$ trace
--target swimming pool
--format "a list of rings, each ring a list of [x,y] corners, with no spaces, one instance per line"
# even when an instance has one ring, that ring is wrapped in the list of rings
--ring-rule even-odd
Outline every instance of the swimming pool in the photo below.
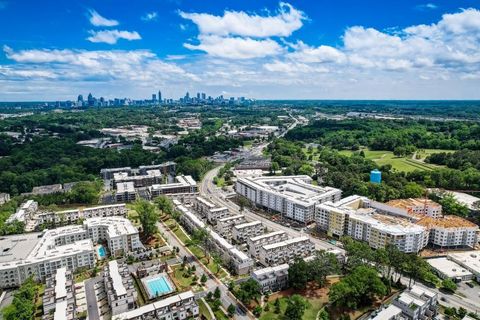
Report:
[[[106,251],[104,247],[103,246],[99,246],[97,250],[98,254],[99,257],[102,258],[106,257]]]
[[[162,275],[157,275],[151,278],[143,279],[142,280],[147,291],[150,299],[152,299],[156,297],[159,297],[172,292],[174,291],[174,289],[172,285],[168,279],[166,274],[160,274]]]

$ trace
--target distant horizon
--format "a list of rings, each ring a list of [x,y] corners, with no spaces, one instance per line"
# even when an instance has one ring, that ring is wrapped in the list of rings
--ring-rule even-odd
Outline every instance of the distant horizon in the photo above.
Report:
[[[179,1],[119,0],[24,1],[0,0],[0,100],[12,102],[73,100],[72,92],[87,92],[94,88],[98,97],[126,96],[137,100],[150,95],[151,88],[161,88],[166,97],[181,97],[185,91],[215,92],[219,95],[254,98],[258,100],[447,100],[451,101],[480,100],[480,2],[472,0],[438,0],[431,2],[420,0],[389,2],[374,0],[359,1],[343,0],[334,1],[266,0],[251,2],[236,0],[205,2],[186,0]]]
[[[333,102],[337,101],[342,102],[349,102],[356,101],[363,102],[361,101],[384,102],[480,102],[480,98],[476,99],[304,99],[294,99],[296,98],[288,99],[259,99],[246,97],[244,98],[252,99],[255,101],[291,101],[318,101]],[[11,103],[54,103],[58,101],[69,101],[67,100],[20,100],[16,101],[0,101],[0,104]],[[126,97],[126,99],[139,100],[144,100],[142,99],[135,99]],[[105,98],[108,99],[116,99],[114,98]],[[87,108],[95,108],[93,107],[84,107]],[[74,101],[72,98],[70,101]],[[108,107],[113,107],[112,105]]]

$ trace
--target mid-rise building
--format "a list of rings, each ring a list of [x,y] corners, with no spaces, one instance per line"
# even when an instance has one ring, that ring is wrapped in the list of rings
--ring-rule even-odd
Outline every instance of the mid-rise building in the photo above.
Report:
[[[256,205],[269,210],[280,212],[283,216],[300,222],[307,223],[314,221],[315,215],[315,205],[328,201],[334,202],[340,200],[341,194],[341,190],[329,187],[321,187],[312,185],[312,179],[308,176],[271,176],[269,177],[252,177],[238,178],[236,182],[235,189],[238,194],[246,198]]]
[[[232,230],[232,238],[235,242],[240,244],[246,242],[248,238],[253,237],[255,237],[261,235],[265,232],[265,228],[263,224],[259,221],[251,221],[253,222],[242,223],[244,224],[235,225]]]
[[[38,209],[38,204],[36,201],[32,200],[28,200],[24,202],[23,202],[14,214],[13,214],[5,221],[8,223],[12,223],[10,222],[17,221],[24,222],[24,223],[32,217]]]
[[[115,260],[112,260],[104,267],[103,276],[107,299],[113,316],[119,314],[126,312],[129,310],[135,309],[136,306],[137,292],[134,286],[133,280],[131,276],[126,263]]]
[[[163,184],[154,184],[148,188],[151,198],[154,198],[161,195],[182,194],[198,194],[198,189],[196,181],[190,176],[185,176],[175,176],[175,182],[171,183]]]
[[[408,215],[415,216],[422,218],[424,216],[435,218],[441,217],[442,213],[442,206],[434,201],[428,199],[414,198],[410,198],[408,199],[402,199],[392,200],[386,203],[389,206],[401,209],[407,211]]]
[[[475,248],[478,242],[478,238],[479,226],[463,218],[452,215],[448,215],[435,218],[429,217],[427,216],[416,222],[417,224],[426,228],[430,232],[429,239],[430,244],[434,246],[443,248],[448,247],[468,247]]]
[[[229,239],[232,237],[232,230],[235,224],[236,225],[246,223],[246,219],[244,215],[234,215],[236,216],[231,216],[219,219],[217,221],[216,227],[215,227],[217,232],[223,237]]]
[[[253,237],[249,237],[247,240],[247,245],[251,256],[257,258],[258,258],[260,250],[262,246],[283,241],[288,239],[288,235],[283,231],[276,231],[272,232]]]
[[[46,282],[45,291],[43,297],[43,316],[42,320],[50,320],[63,319],[72,320],[76,319],[75,288],[72,272],[63,267],[56,270],[56,273],[47,279]],[[56,314],[63,316],[61,318],[55,317]],[[55,309],[55,314],[52,312]]]
[[[289,264],[283,264],[277,266],[271,267],[267,267],[262,269],[256,270],[252,273],[252,279],[259,283],[262,292],[274,292],[282,290],[288,287],[288,274]]]
[[[115,196],[116,202],[131,202],[136,200],[136,191],[133,182],[126,182],[122,183],[118,183],[116,186],[116,191]]]
[[[210,224],[215,225],[218,219],[226,218],[229,214],[228,208],[224,207],[218,207],[214,204],[206,199],[202,197],[196,197],[194,203],[194,207],[195,211],[199,213],[202,217],[207,219]]]
[[[122,183],[128,182],[132,182],[135,188],[146,187],[157,184],[161,183],[163,177],[159,169],[154,170],[146,170],[145,174],[137,175],[131,175],[127,172],[120,172],[114,173],[113,178],[113,182],[115,186]]]
[[[112,320],[135,320],[158,319],[173,319],[177,320],[192,319],[197,319],[199,315],[199,307],[195,300],[195,294],[191,291],[187,291],[150,304],[145,305],[133,310],[112,316]]]
[[[259,255],[259,261],[262,265],[267,266],[275,266],[281,264],[290,263],[296,258],[305,258],[313,255],[315,251],[315,247],[313,243],[305,236],[290,239],[276,243],[265,245],[260,248]]]

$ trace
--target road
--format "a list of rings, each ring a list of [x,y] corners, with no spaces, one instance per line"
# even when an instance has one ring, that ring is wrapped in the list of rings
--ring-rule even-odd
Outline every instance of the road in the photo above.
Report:
[[[157,225],[159,229],[162,233],[171,247],[175,246],[179,248],[179,256],[183,257],[186,256],[187,260],[190,264],[195,266],[196,271],[195,272],[199,280],[204,272],[208,277],[208,279],[205,285],[208,291],[214,292],[217,287],[221,290],[221,297],[220,299],[223,307],[226,309],[232,304],[237,306],[235,317],[237,319],[246,320],[250,318],[239,306],[235,300],[231,296],[231,294],[226,286],[217,278],[202,264],[198,261],[194,255],[190,252],[166,226],[159,222]]]
[[[85,292],[87,303],[87,307],[88,319],[94,320],[95,319],[100,319],[98,311],[97,300],[96,294],[94,288],[95,284],[98,282],[102,281],[103,277],[101,276],[97,276],[97,277],[90,279],[86,280],[85,283]]]

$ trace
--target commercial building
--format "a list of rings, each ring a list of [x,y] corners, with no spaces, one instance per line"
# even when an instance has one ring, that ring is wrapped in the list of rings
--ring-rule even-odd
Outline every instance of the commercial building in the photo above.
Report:
[[[246,242],[248,238],[253,237],[259,236],[265,232],[265,228],[261,222],[259,221],[251,221],[253,222],[242,223],[244,224],[235,225],[232,230],[232,238],[235,242],[239,244],[244,243]]]
[[[125,183],[120,183],[116,185],[116,189],[115,196],[116,202],[131,202],[136,200],[136,191],[133,182],[123,182]]]
[[[112,316],[112,320],[135,320],[158,319],[173,319],[177,320],[192,319],[197,319],[199,315],[199,307],[195,300],[195,294],[191,291],[187,291],[150,304],[145,305],[136,309]]]
[[[47,279],[43,299],[43,315],[42,320],[52,320],[61,319],[72,320],[76,319],[75,289],[72,272],[63,267],[56,270],[56,273]],[[55,313],[51,312],[55,309]]]
[[[473,274],[468,270],[464,267],[451,260],[446,257],[441,257],[439,258],[434,258],[426,260],[431,266],[435,271],[441,279],[450,279],[456,282],[473,280],[475,278]]]
[[[182,194],[198,194],[198,189],[197,184],[194,179],[190,176],[185,176],[181,175],[175,177],[175,182],[171,183],[163,184],[157,184],[153,185],[148,188],[151,198],[154,198],[161,195]]]
[[[95,254],[94,242],[102,241],[107,243],[109,251],[114,255],[118,255],[143,248],[138,235],[138,231],[128,219],[117,217],[107,217],[105,218],[91,218],[84,221],[82,225],[67,226],[45,231],[41,233],[30,233],[3,237],[0,241],[0,288],[6,288],[20,286],[30,275],[36,280],[42,281],[55,273],[57,269],[64,267],[73,272],[79,268],[92,268],[95,264]]]
[[[217,232],[223,237],[229,239],[232,237],[232,230],[234,225],[236,225],[246,223],[246,219],[244,215],[234,215],[236,216],[231,216],[219,219],[217,221],[216,227],[215,227]]]
[[[136,306],[137,293],[131,276],[126,263],[115,260],[112,260],[104,267],[103,276],[107,299],[113,316],[134,309]]]
[[[272,244],[261,246],[259,253],[259,261],[262,265],[267,266],[275,266],[280,264],[289,263],[298,257],[303,258],[309,257],[314,254],[315,250],[314,244],[310,241],[308,237],[302,236]]]
[[[423,226],[430,231],[429,242],[434,246],[443,247],[469,247],[474,248],[478,242],[478,238],[479,226],[463,218],[452,215],[442,216],[437,218],[425,217],[415,223],[419,225]]]
[[[283,241],[288,239],[288,235],[283,231],[276,231],[256,236],[247,238],[247,245],[251,256],[257,258],[259,257],[260,247],[266,245]]]
[[[452,253],[447,255],[448,259],[449,259],[470,271],[475,277],[477,282],[480,282],[480,250],[475,251],[471,251],[459,253]]]
[[[252,273],[252,279],[259,283],[260,286],[263,293],[268,292],[274,292],[282,290],[288,287],[288,274],[289,264],[283,264],[277,266],[271,267],[267,267],[262,269],[256,270]]]
[[[65,210],[56,212],[50,211],[45,211],[37,213],[32,219],[33,225],[36,226],[44,224],[53,224],[57,225],[66,224],[74,224],[81,220],[99,217],[109,217],[114,216],[125,217],[127,213],[127,209],[125,204],[115,204],[111,205],[106,205],[87,208],[81,208],[69,210]]]
[[[322,187],[311,185],[312,179],[308,176],[299,175],[301,176],[288,176],[252,177],[238,178],[235,187],[237,193],[242,196],[247,198],[253,203],[258,206],[281,213],[285,217],[304,223],[308,223],[314,221],[315,211],[315,206],[321,203],[328,201],[334,202],[340,200],[341,194],[341,190],[329,187]]]

